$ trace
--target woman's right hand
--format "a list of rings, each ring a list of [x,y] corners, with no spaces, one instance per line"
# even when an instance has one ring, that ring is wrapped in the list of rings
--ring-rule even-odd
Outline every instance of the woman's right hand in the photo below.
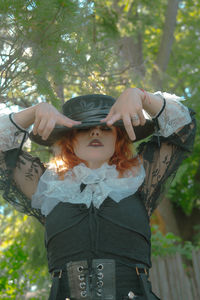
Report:
[[[41,139],[46,140],[48,138],[55,126],[56,125],[62,125],[68,127],[72,127],[73,125],[77,125],[81,123],[82,122],[72,120],[61,113],[53,106],[51,104],[45,103],[40,103],[35,106],[35,114],[33,132],[34,135],[38,134],[43,138]]]

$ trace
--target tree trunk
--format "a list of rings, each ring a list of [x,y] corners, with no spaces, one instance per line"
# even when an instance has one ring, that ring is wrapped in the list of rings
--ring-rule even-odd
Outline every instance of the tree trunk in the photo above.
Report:
[[[172,47],[174,38],[174,33],[176,25],[176,20],[178,9],[179,0],[168,0],[168,3],[166,11],[164,28],[163,29],[163,33],[158,53],[155,63],[155,68],[153,74],[153,78],[152,76],[154,86],[157,90],[162,88],[165,72],[167,68],[169,61]]]
[[[155,67],[152,78],[153,85],[156,90],[162,90],[162,88],[164,77],[169,61],[172,47],[174,38],[174,34],[176,23],[176,16],[177,16],[179,0],[168,0],[168,3],[166,11],[164,28],[162,37],[157,57],[155,63]],[[158,208],[158,211],[163,219],[166,225],[166,230],[180,236],[180,232],[175,215],[172,204],[168,198],[164,197]]]
[[[130,67],[133,69],[135,74],[140,76],[141,77],[145,75],[144,61],[143,57],[142,44],[142,38],[141,33],[138,33],[137,38],[137,39],[132,38],[134,37],[123,37],[120,41],[120,47],[119,45],[120,50],[120,54],[124,59],[124,60],[129,62]]]
[[[167,197],[163,197],[161,204],[158,207],[158,212],[164,221],[165,225],[166,232],[171,232],[175,234],[180,236],[180,231],[178,226],[177,219],[176,219],[172,203],[170,201]]]

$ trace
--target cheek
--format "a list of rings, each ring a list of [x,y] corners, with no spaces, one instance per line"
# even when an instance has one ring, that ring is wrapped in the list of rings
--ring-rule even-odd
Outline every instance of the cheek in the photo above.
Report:
[[[79,156],[79,154],[81,151],[81,141],[78,139],[76,139],[73,143],[73,147],[75,155],[78,156]]]
[[[85,155],[86,152],[87,154],[87,143],[88,143],[85,137],[82,134],[81,136],[77,135],[74,140],[73,143],[73,149],[76,156],[82,159],[84,159]]]
[[[108,140],[107,144],[107,148],[110,154],[111,157],[113,155],[115,151],[116,141],[116,135],[112,135]]]

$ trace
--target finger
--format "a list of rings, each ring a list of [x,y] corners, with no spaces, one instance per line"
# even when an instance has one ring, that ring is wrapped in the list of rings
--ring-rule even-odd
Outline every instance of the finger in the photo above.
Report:
[[[106,118],[100,120],[100,122],[108,122],[109,120],[109,118],[110,120],[113,115],[114,111],[114,110],[115,109],[111,108],[107,116],[106,117]]]
[[[105,118],[100,120],[101,123],[103,123],[107,122],[107,117]]]
[[[142,111],[143,110],[139,111],[138,112],[138,116],[140,120],[140,125],[143,125],[141,126],[145,125],[146,121],[146,120]]]
[[[140,119],[138,115],[139,114],[134,113],[136,114],[130,115],[131,121],[134,127],[135,126],[139,126],[140,124]]]
[[[42,120],[41,118],[41,120],[38,127],[37,132],[41,137],[43,134],[43,132],[45,128],[48,121],[48,120],[43,118]]]
[[[38,132],[38,129],[41,119],[40,117],[36,117],[34,122],[33,133],[35,136]]]
[[[69,118],[63,115],[59,121],[57,121],[57,124],[62,125],[67,127],[71,127],[75,125],[78,125],[82,123],[81,121],[76,121]]]
[[[121,114],[119,113],[115,113],[117,114],[112,115],[110,119],[107,121],[107,125],[110,126],[111,126],[117,121],[121,119]]]
[[[55,126],[56,122],[55,124],[55,120],[51,119],[53,120],[49,120],[46,125],[43,131],[42,135],[42,139],[45,140],[47,139],[53,130]]]
[[[132,124],[130,116],[127,115],[123,117],[123,120],[124,126],[128,135],[131,140],[135,140],[136,138],[136,136],[133,128],[133,124]]]

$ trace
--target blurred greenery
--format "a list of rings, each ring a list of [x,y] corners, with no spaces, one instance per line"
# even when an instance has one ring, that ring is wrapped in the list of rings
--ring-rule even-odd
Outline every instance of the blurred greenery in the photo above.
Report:
[[[184,241],[178,236],[170,232],[169,232],[164,235],[159,229],[158,225],[154,225],[151,227],[152,231],[152,253],[153,257],[160,256],[160,257],[172,255],[179,253],[188,260],[192,260],[192,251],[195,250],[199,250],[200,248],[200,240],[198,239],[195,244],[190,241]]]
[[[149,1],[145,0],[45,0],[0,0],[0,71],[1,75],[0,90],[0,102],[8,107],[15,105],[21,108],[25,108],[42,101],[46,101],[60,108],[64,101],[75,95],[94,93],[106,93],[116,97],[127,87],[141,87],[153,92],[158,88],[164,91],[175,93],[189,100],[185,103],[196,111],[198,125],[199,121],[200,107],[198,101],[200,93],[199,78],[199,66],[200,33],[199,26],[200,4],[198,0],[179,1],[179,5],[176,17],[176,26],[172,28],[175,21],[171,15],[166,18],[166,12],[170,1],[162,0]],[[0,299],[24,299],[26,293],[31,291],[41,293],[28,299],[47,299],[50,281],[46,265],[46,258],[43,240],[43,228],[35,221],[16,212],[1,199],[0,206],[0,224],[1,228],[0,241]],[[199,129],[198,130],[193,155],[184,162],[168,193],[171,201],[189,217],[194,209],[199,210],[200,204],[199,193],[200,167],[199,154],[200,150]],[[178,251],[190,258],[192,248],[199,246],[200,237],[197,233],[195,243],[185,242],[180,238],[169,233],[165,237],[155,228],[153,228],[152,249],[154,255],[164,255]],[[50,154],[47,149],[32,144],[28,150],[34,155],[40,156],[41,160],[47,162]],[[158,59],[161,55],[164,32],[168,37],[164,40],[167,51],[162,62]],[[172,43],[168,42],[169,37],[173,37]],[[172,27],[171,36],[167,30]],[[196,228],[198,233],[199,228],[197,223]]]
[[[39,291],[40,299],[47,299],[50,285],[50,276],[48,275],[46,254],[44,244],[44,230],[41,224],[32,218],[29,217],[15,211],[10,206],[5,204],[3,213],[0,216],[1,233],[0,238],[0,299],[22,299],[26,292],[28,292],[35,288]],[[0,205],[3,205],[3,201],[1,198]]]

